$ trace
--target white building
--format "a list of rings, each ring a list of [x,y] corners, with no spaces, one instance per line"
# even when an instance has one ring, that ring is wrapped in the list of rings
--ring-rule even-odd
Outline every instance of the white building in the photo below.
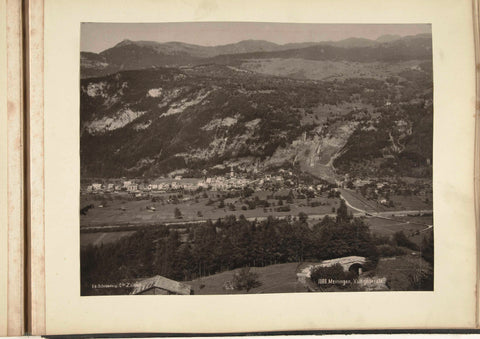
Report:
[[[138,185],[134,184],[131,184],[126,187],[128,192],[134,192],[138,190]]]

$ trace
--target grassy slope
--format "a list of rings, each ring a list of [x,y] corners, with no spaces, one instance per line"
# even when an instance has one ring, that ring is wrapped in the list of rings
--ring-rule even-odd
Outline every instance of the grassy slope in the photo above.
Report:
[[[297,273],[300,263],[287,263],[285,264],[280,264],[263,267],[257,267],[251,268],[251,272],[256,272],[262,285],[253,289],[248,292],[250,294],[261,293],[281,293],[308,292],[303,284],[297,281]],[[192,286],[196,295],[223,294],[243,294],[247,293],[244,289],[243,291],[227,290],[223,289],[224,282],[232,281],[234,273],[239,269],[220,273],[199,279],[194,280],[186,283]],[[206,285],[202,288],[200,288],[201,285]]]
[[[427,226],[420,224],[433,224],[433,217],[429,216],[424,217],[399,217],[391,218],[395,220],[389,220],[378,218],[368,218],[366,221],[370,228],[371,232],[383,236],[392,236],[395,232],[402,231],[406,234],[408,238],[419,246],[423,238],[424,233],[422,231],[426,229]],[[412,235],[417,231],[421,233],[417,236]]]
[[[304,284],[297,281],[296,273],[300,271],[307,263],[287,263],[261,267],[257,267],[251,268],[251,272],[257,273],[262,285],[253,289],[248,292],[249,294],[266,293],[280,293],[309,292]],[[375,270],[367,272],[365,276],[386,277],[391,290],[408,290],[411,288],[410,283],[410,277],[416,273],[416,270],[431,267],[427,262],[423,260],[418,252],[391,258],[382,259]],[[233,276],[239,269],[220,273],[184,283],[191,285],[196,295],[229,294],[243,294],[247,293],[246,291],[226,290],[223,287],[226,282],[233,280]],[[205,286],[200,288],[201,284]]]
[[[415,274],[415,270],[426,269],[432,266],[421,258],[420,254],[417,251],[414,255],[412,251],[412,254],[391,258],[385,258],[379,262],[375,271],[377,277],[386,277],[389,286],[391,290],[410,290],[410,277]]]

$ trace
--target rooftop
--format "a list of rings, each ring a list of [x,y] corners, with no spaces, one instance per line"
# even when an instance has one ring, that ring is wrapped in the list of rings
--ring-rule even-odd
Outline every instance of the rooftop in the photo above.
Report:
[[[139,281],[134,285],[134,289],[130,294],[139,294],[143,292],[152,288],[158,288],[166,290],[174,294],[185,295],[191,295],[191,286],[169,279],[159,275],[153,277],[144,279]]]

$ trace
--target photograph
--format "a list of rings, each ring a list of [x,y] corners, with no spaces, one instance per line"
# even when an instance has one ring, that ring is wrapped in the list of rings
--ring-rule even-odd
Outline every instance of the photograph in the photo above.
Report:
[[[80,202],[79,208],[80,296],[123,295],[205,295],[401,291],[434,291],[434,245],[432,173],[433,155],[433,65],[431,25],[425,23],[391,24],[232,22],[209,22],[127,23],[115,22],[83,22],[80,26],[79,114]]]

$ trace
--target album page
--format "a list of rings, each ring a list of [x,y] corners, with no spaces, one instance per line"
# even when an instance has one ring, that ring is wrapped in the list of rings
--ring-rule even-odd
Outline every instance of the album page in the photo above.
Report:
[[[169,333],[221,333],[267,331],[426,328],[471,328],[475,326],[477,269],[474,192],[475,64],[471,1],[307,1],[171,1],[45,0],[43,34],[43,81],[43,147],[43,174],[32,174],[32,184],[44,182],[44,202],[32,205],[32,212],[45,218],[30,225],[44,230],[44,252],[31,245],[32,261],[44,254],[44,306],[41,291],[32,312],[38,315],[37,334],[164,332]]]

